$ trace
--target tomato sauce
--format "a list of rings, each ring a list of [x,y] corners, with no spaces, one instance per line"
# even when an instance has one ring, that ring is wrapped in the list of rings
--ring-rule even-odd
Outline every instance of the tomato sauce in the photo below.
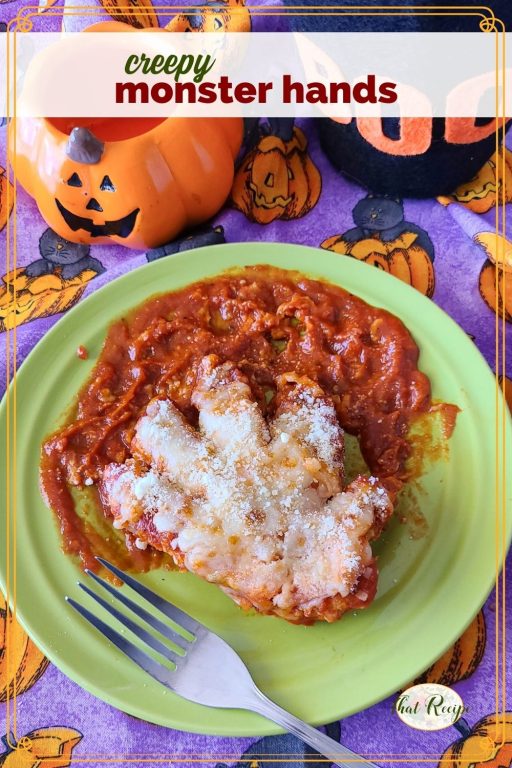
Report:
[[[191,402],[197,367],[204,355],[214,353],[224,360],[234,361],[247,376],[254,396],[265,414],[273,415],[276,377],[289,371],[315,379],[333,399],[343,429],[357,437],[370,472],[380,478],[395,492],[410,478],[409,462],[413,446],[407,437],[412,424],[432,409],[430,382],[417,366],[419,350],[403,322],[385,310],[373,307],[341,288],[307,278],[297,273],[261,266],[224,274],[171,293],[152,297],[127,316],[112,324],[91,376],[79,394],[70,421],[44,442],[41,472],[42,489],[48,503],[59,518],[66,551],[79,555],[86,566],[94,567],[94,555],[102,545],[77,513],[70,488],[89,486],[99,480],[106,464],[125,461],[130,455],[130,443],[136,422],[152,397],[170,398],[192,424],[197,424],[197,413]],[[120,541],[109,555],[140,569],[162,564],[167,556],[152,551],[138,552],[128,540],[129,553]]]

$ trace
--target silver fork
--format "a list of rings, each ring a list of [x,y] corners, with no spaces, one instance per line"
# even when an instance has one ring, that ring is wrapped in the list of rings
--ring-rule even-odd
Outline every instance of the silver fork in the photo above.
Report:
[[[348,768],[347,762],[370,768],[377,767],[280,707],[264,695],[255,685],[245,665],[237,654],[225,641],[180,609],[157,595],[139,582],[102,558],[97,558],[100,563],[175,624],[175,629],[132,600],[123,592],[89,570],[85,571],[94,581],[145,624],[155,630],[180,651],[173,650],[139,624],[80,582],[79,587],[141,641],[173,664],[173,669],[157,661],[73,599],[66,596],[66,600],[76,611],[154,679],[184,698],[199,704],[219,708],[235,708],[253,711],[269,719],[308,744],[340,768]]]

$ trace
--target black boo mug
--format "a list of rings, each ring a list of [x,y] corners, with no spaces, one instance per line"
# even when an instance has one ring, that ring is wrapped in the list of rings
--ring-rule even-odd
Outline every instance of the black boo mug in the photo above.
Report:
[[[469,116],[465,118],[380,118],[352,119],[347,122],[337,122],[329,118],[317,118],[320,140],[324,152],[336,168],[373,192],[402,197],[429,197],[450,194],[461,184],[473,178],[496,149],[496,117],[478,118]],[[413,10],[407,10],[403,16],[370,15],[360,16],[325,14],[313,11],[315,6],[321,4],[321,0],[301,0],[300,5],[312,7],[312,12],[297,16],[290,14],[287,18],[292,31],[313,32],[479,32],[479,20],[476,16],[415,15]],[[507,30],[512,27],[512,2],[508,0],[495,0],[489,4],[497,17],[505,23]],[[394,5],[421,5],[425,3],[412,0],[395,0]],[[361,5],[360,0],[341,0],[340,6]],[[466,0],[465,6],[483,6],[476,0]],[[437,1],[436,5],[453,6],[452,0]],[[285,6],[297,5],[296,0],[283,0]],[[382,4],[381,0],[364,4],[369,7]],[[512,121],[505,122],[507,131]]]

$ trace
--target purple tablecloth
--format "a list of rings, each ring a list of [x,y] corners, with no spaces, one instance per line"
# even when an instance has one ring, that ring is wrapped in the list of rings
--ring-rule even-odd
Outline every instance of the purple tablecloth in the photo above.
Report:
[[[17,738],[38,729],[67,728],[76,731],[70,758],[73,765],[92,766],[101,758],[119,766],[147,764],[151,756],[165,764],[175,763],[185,766],[199,765],[194,756],[211,754],[211,764],[256,766],[258,757],[271,767],[279,762],[274,755],[287,755],[288,766],[303,766],[305,760],[320,759],[313,753],[306,753],[301,742],[288,735],[260,739],[211,737],[173,731],[132,718],[88,694],[51,664],[33,685],[18,697]],[[435,275],[434,301],[454,318],[473,339],[492,368],[495,360],[495,315],[479,292],[479,275],[488,256],[474,238],[476,234],[494,231],[494,210],[491,199],[487,212],[477,213],[459,202],[446,205],[434,200],[404,200],[404,218],[427,231],[434,248],[431,260]],[[313,122],[300,123],[309,141],[308,153],[322,175],[322,191],[318,200],[308,215],[290,220],[279,219],[265,226],[249,221],[243,213],[228,206],[214,218],[212,225],[222,225],[227,242],[258,241],[279,241],[318,246],[328,238],[353,228],[352,209],[367,192],[336,173],[321,151]],[[404,725],[392,710],[393,697],[327,728],[328,732],[356,752],[373,756],[395,753],[397,760],[373,758],[377,764],[399,766],[399,755],[423,754],[428,762],[436,765],[449,746],[462,736],[455,728],[433,733],[418,732]],[[467,679],[452,683],[470,709],[460,729],[468,731],[482,718],[495,712],[495,599],[492,593],[483,610],[486,632],[486,644],[482,659]],[[39,241],[46,227],[33,201],[21,190],[17,191],[18,267],[22,267],[41,258]],[[147,262],[145,254],[129,251],[117,246],[93,246],[90,253],[106,270],[87,284],[82,299],[108,281]],[[17,356],[19,363],[61,315],[34,318],[17,328]],[[23,2],[0,4],[0,21],[9,21]],[[57,29],[61,20],[43,15],[36,21],[35,29]],[[0,164],[5,166],[5,126],[0,129]],[[500,765],[508,766],[512,758],[510,743],[502,752]],[[0,351],[0,381],[5,381],[5,350]],[[253,18],[253,29],[265,28],[265,17]],[[5,257],[6,243],[5,232],[0,233],[0,253]],[[284,19],[272,19],[272,29],[284,29]],[[9,766],[25,766],[21,754]],[[508,611],[509,641],[512,636],[512,613]],[[84,23],[74,18],[74,29]],[[512,355],[507,373],[512,377]],[[408,757],[413,765],[421,759]],[[67,759],[57,765],[69,765]],[[512,562],[508,562],[509,577]]]

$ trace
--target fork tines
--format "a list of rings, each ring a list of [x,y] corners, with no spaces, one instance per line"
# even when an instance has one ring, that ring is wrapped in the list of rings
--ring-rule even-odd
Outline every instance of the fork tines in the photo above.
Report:
[[[82,583],[78,582],[79,587],[125,628],[144,643],[173,665],[164,667],[114,628],[100,619],[79,603],[66,595],[66,601],[84,618],[104,635],[117,647],[148,673],[168,687],[171,683],[173,671],[177,663],[194,641],[196,632],[202,625],[187,614],[154,593],[146,587],[104,559],[96,558],[102,565],[142,597],[151,605],[172,621],[176,629],[165,623],[130,598],[120,589],[115,587],[88,569],[85,572],[112,597],[138,618],[137,622]],[[174,648],[169,647],[147,630],[146,626],[151,627],[172,644]]]
[[[108,570],[115,575],[147,601],[170,619],[179,627],[185,629],[192,635],[196,632],[199,626],[203,626],[186,613],[172,604],[157,595],[138,581],[133,578],[112,564],[100,557],[95,558]]]

